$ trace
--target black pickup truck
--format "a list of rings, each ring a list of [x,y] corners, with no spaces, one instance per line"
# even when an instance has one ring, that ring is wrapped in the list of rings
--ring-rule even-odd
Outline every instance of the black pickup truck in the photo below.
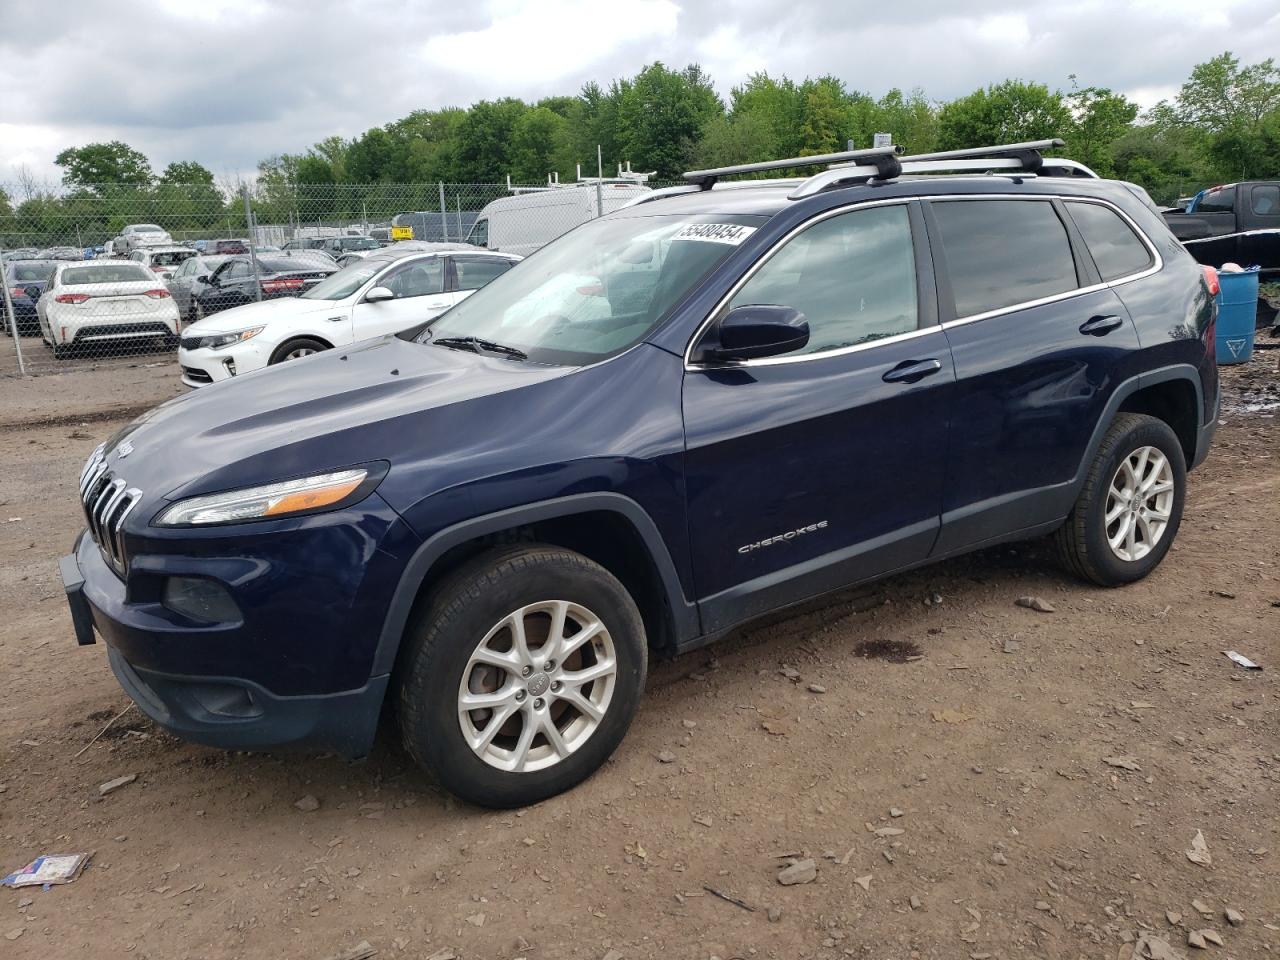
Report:
[[[1280,181],[1238,183],[1212,187],[1197,194],[1183,210],[1164,211],[1163,215],[1171,230],[1198,262],[1217,267],[1231,261],[1244,266],[1260,265],[1262,275],[1280,275]]]

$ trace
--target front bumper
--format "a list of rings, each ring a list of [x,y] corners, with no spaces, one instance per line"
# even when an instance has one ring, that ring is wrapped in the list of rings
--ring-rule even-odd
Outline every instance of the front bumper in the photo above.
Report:
[[[251,340],[225,349],[200,348],[195,350],[179,347],[178,360],[181,368],[183,383],[190,387],[201,387],[265,367],[270,356]]]
[[[122,687],[148,717],[183,739],[226,749],[257,749],[292,746],[331,750],[349,758],[364,756],[372,745],[390,674],[370,675],[381,626],[377,611],[385,611],[400,561],[381,566],[417,540],[403,540],[403,524],[394,522],[368,543],[373,556],[362,569],[328,575],[315,564],[314,556],[332,553],[335,537],[345,536],[342,523],[267,538],[280,541],[279,553],[216,557],[149,553],[130,556],[130,571],[123,580],[113,572],[92,537],[82,533],[73,553],[59,562],[77,642],[86,645],[105,640],[110,666]],[[226,584],[242,607],[238,622],[211,624],[194,622],[164,607],[155,593],[156,577],[199,574]],[[313,556],[309,569],[295,569],[299,552]],[[235,540],[225,550],[234,555]]]

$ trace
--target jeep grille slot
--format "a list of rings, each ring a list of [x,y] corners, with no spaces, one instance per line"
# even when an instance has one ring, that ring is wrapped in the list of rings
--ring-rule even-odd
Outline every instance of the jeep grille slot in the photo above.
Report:
[[[89,534],[113,570],[122,577],[127,570],[123,535],[123,522],[141,498],[142,492],[135,488],[129,488],[123,478],[115,477],[108,471],[103,447],[99,447],[90,458],[81,475],[80,492]]]

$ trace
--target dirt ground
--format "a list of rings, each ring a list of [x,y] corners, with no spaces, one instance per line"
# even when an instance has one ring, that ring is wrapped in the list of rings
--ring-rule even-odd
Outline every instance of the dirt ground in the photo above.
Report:
[[[1181,954],[1253,959],[1280,953],[1280,523],[1280,350],[1226,372],[1227,404],[1212,457],[1192,478],[1186,514],[1174,552],[1148,581],[1117,591],[1091,588],[1059,572],[1042,543],[1000,548],[900,577],[745,632],[713,648],[654,667],[640,714],[615,758],[580,789],[523,811],[494,814],[447,799],[388,741],[362,764],[321,756],[226,753],[180,743],[131,711],[84,749],[129,702],[109,673],[103,647],[76,648],[55,565],[81,526],[73,492],[81,461],[127,416],[181,390],[170,364],[0,383],[0,750],[0,874],[45,853],[95,852],[91,865],[73,885],[0,893],[0,957],[330,958],[367,940],[381,958],[508,960],[679,958],[1126,958],[1136,936],[1161,936]],[[816,881],[784,887],[775,879],[789,857],[816,859]],[[1188,948],[1188,931],[1211,929],[1226,945]],[[1222,655],[1232,648],[1261,663],[1262,672],[1245,671]],[[1208,845],[1209,866],[1186,857],[1198,830]],[[102,798],[99,784],[132,773],[138,780]],[[1053,613],[1014,604],[1024,594],[1045,598]],[[320,804],[309,813],[294,804],[308,795]]]

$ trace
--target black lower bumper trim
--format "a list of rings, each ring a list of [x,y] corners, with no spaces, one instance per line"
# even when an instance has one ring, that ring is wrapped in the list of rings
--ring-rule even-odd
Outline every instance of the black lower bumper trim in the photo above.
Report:
[[[182,739],[224,749],[264,749],[291,746],[330,750],[350,759],[366,756],[373,743],[389,676],[373,677],[363,688],[331,694],[285,697],[274,695],[252,682],[235,678],[175,676],[135,668],[115,648],[107,647],[111,668],[124,690],[147,716]]]

